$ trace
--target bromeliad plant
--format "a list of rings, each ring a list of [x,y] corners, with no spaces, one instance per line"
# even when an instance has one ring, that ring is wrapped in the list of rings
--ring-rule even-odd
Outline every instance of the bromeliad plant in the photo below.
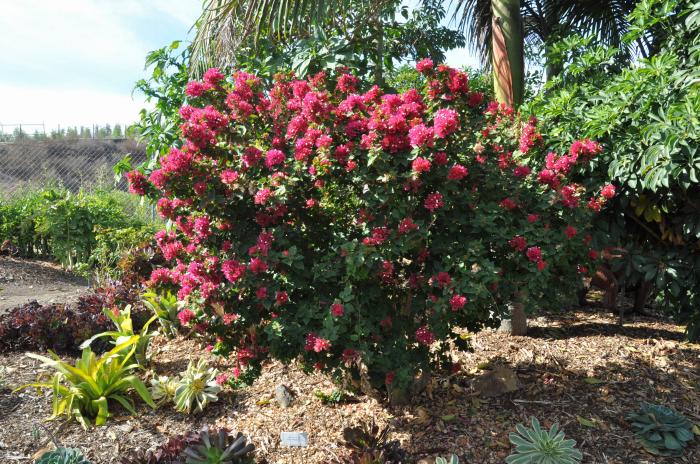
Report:
[[[645,450],[652,454],[662,456],[680,456],[687,445],[694,437],[692,429],[692,423],[680,413],[672,409],[659,405],[644,403],[638,411],[628,415],[627,418],[635,432],[634,436],[641,443]]]
[[[506,458],[506,464],[578,464],[583,457],[580,451],[575,448],[576,440],[566,439],[563,431],[558,431],[558,424],[553,424],[549,431],[542,429],[538,420],[532,416],[531,421],[531,429],[521,424],[516,425],[517,433],[511,433],[509,437],[511,442],[515,446],[515,453]]]
[[[177,316],[180,309],[178,303],[177,297],[170,292],[166,292],[162,294],[150,291],[143,294],[143,301],[144,305],[153,311],[156,316],[164,334],[170,338],[174,338],[177,333],[178,321]]]
[[[175,225],[171,230],[158,232],[156,241],[169,265],[155,270],[149,282],[156,291],[174,291],[181,303],[179,322],[215,339],[214,353],[224,355],[234,352],[240,369],[257,368],[267,355],[286,361],[302,357],[308,367],[367,375],[372,387],[408,388],[419,374],[451,366],[450,345],[466,346],[453,327],[479,328],[497,324],[511,299],[527,293],[526,305],[532,309],[548,302],[553,284],[574,290],[595,254],[587,240],[591,214],[615,192],[571,182],[569,177],[596,156],[601,148],[592,141],[576,141],[565,153],[545,155],[535,121],[524,122],[508,107],[484,103],[484,95],[470,89],[467,74],[423,59],[417,66],[426,79],[425,88],[385,95],[378,87],[364,88],[352,74],[318,75],[302,81],[279,75],[271,88],[254,75],[236,71],[230,80],[215,68],[186,87],[189,103],[181,108],[183,141],[161,158],[155,169],[141,168],[128,173],[131,191],[157,200],[158,211]],[[547,168],[535,173],[524,161],[524,154],[547,159]]]
[[[115,325],[117,331],[108,331],[97,334],[85,341],[80,346],[81,349],[88,347],[97,339],[104,337],[109,337],[113,339],[114,345],[119,345],[136,336],[136,342],[134,348],[134,359],[142,366],[147,364],[148,360],[148,347],[152,338],[156,335],[155,331],[149,331],[149,325],[158,317],[154,314],[142,327],[138,334],[134,334],[134,326],[131,315],[131,305],[127,305],[124,309],[120,310],[116,309],[105,308],[104,313]],[[124,352],[129,351],[127,348]]]
[[[115,401],[132,414],[136,414],[133,401],[128,396],[129,391],[134,390],[150,407],[156,407],[146,387],[134,372],[139,369],[139,364],[130,362],[138,342],[138,336],[132,336],[99,358],[88,348],[84,349],[81,357],[74,366],[61,360],[59,356],[52,352],[50,358],[27,352],[28,357],[41,361],[44,365],[57,371],[50,383],[35,383],[19,387],[22,389],[30,387],[51,388],[53,393],[53,412],[50,420],[64,415],[69,418],[73,417],[86,429],[92,420],[98,426],[104,424],[111,415],[109,408],[110,401]]]

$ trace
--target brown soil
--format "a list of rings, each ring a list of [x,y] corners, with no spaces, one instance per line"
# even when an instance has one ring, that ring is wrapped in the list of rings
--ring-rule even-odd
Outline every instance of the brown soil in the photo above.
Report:
[[[37,300],[40,304],[57,303],[66,303],[75,301],[81,293],[87,292],[87,280],[64,271],[57,265],[53,263],[35,260],[21,260],[0,255],[0,313],[33,300]]]
[[[682,342],[682,327],[656,320],[639,318],[618,327],[615,317],[590,311],[579,311],[568,317],[540,318],[532,322],[528,337],[513,337],[490,330],[473,335],[474,352],[457,354],[463,368],[460,373],[435,379],[428,389],[407,408],[392,408],[365,397],[340,405],[324,405],[313,395],[315,390],[331,391],[334,385],[325,374],[304,375],[298,368],[270,362],[254,385],[238,391],[227,391],[203,413],[185,416],[165,406],[153,412],[142,406],[138,417],[129,417],[115,409],[118,415],[105,426],[84,432],[75,422],[52,422],[46,423],[63,445],[80,447],[95,464],[113,463],[125,449],[150,447],[162,442],[167,435],[198,429],[205,425],[222,425],[243,431],[257,445],[257,460],[283,464],[328,464],[348,455],[341,443],[342,428],[373,417],[381,424],[392,424],[393,435],[410,453],[412,463],[425,456],[458,454],[462,463],[501,463],[511,451],[507,436],[518,422],[526,422],[530,416],[536,416],[547,426],[557,421],[569,437],[576,440],[586,463],[630,464],[653,463],[700,463],[700,436],[690,444],[682,458],[660,458],[645,453],[635,441],[624,417],[644,400],[676,408],[697,425],[700,421],[700,345]],[[36,423],[50,414],[50,394],[27,389],[13,397],[0,392],[0,462],[25,462],[49,441],[44,433],[39,439],[31,435]],[[154,342],[153,370],[162,375],[183,370],[188,359],[206,353],[195,341],[179,339],[170,342],[161,338]],[[485,369],[504,364],[517,372],[522,389],[496,398],[480,398],[470,387],[472,379]],[[7,381],[17,386],[32,381],[43,371],[36,362],[18,353],[0,355],[0,364],[8,367]],[[281,448],[279,438],[281,431],[307,431],[310,438],[309,448]],[[276,385],[285,384],[297,395],[291,407],[284,410],[275,403],[274,390]]]

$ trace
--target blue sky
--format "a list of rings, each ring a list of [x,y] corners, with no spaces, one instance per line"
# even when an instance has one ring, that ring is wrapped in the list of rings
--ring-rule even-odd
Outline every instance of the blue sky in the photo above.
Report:
[[[0,97],[0,124],[23,123],[45,123],[47,131],[58,126],[127,123],[135,121],[144,103],[140,95],[130,96],[134,82],[145,75],[143,64],[147,52],[165,45],[174,40],[186,38],[189,30],[201,11],[201,0],[0,0]],[[474,60],[463,49],[448,53],[448,62],[453,65],[474,64]]]

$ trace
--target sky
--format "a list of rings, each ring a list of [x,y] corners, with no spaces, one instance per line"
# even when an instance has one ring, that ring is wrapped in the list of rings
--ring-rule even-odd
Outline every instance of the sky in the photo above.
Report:
[[[147,52],[165,46],[174,40],[187,39],[189,30],[201,11],[201,0],[0,0],[0,111],[0,124],[10,133],[20,122],[30,134],[35,128],[27,124],[44,124],[47,132],[58,127],[127,124],[137,121],[139,110],[144,107],[143,98],[137,94],[132,96],[134,82],[146,76],[143,65]],[[447,62],[453,65],[476,64],[474,60],[465,50],[454,50],[448,53]]]

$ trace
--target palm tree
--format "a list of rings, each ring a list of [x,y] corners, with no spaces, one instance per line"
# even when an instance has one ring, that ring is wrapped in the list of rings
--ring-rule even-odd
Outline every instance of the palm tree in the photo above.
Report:
[[[624,53],[631,57],[636,52],[646,55],[651,45],[647,37],[637,41],[635,49],[622,40],[629,27],[627,16],[640,1],[633,0],[524,0],[520,2],[520,14],[524,40],[529,43],[547,48],[555,41],[568,35],[577,34],[593,37],[594,43],[621,48]],[[453,20],[457,22],[459,29],[466,34],[470,48],[481,56],[482,62],[489,63],[493,30],[493,11],[497,3],[504,3],[496,0],[454,0],[451,4]],[[558,65],[553,63],[547,63],[547,77],[552,78],[560,72]]]
[[[310,35],[313,27],[320,25],[329,28],[346,32],[348,39],[352,39],[353,31],[361,30],[363,25],[373,26],[376,44],[375,71],[381,79],[383,45],[381,25],[381,17],[390,7],[393,12],[401,0],[205,0],[203,12],[196,24],[196,34],[193,41],[191,62],[193,74],[199,74],[209,66],[224,66],[233,63],[236,50],[250,38],[254,44],[264,37],[276,41],[302,36]],[[348,30],[348,24],[352,25],[352,30]]]

